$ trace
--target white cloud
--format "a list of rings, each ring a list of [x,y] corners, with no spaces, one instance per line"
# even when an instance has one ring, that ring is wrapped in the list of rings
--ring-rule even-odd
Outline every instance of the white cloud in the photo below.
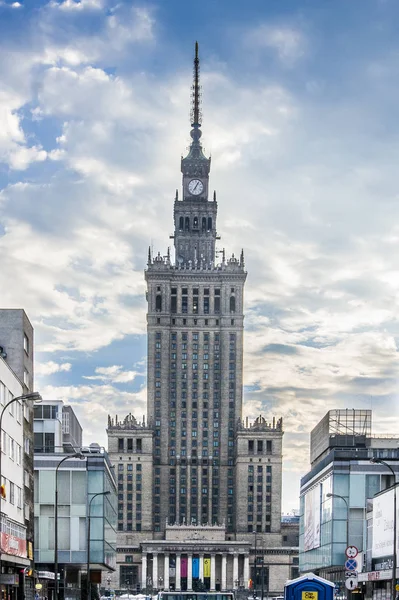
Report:
[[[35,363],[35,371],[36,375],[45,377],[59,372],[67,372],[71,371],[71,367],[72,367],[71,363],[57,363],[53,361],[49,361],[44,363],[38,362]]]
[[[98,380],[109,383],[128,383],[133,382],[136,377],[139,373],[135,371],[124,371],[122,366],[115,365],[108,367],[97,367],[95,370],[96,375],[90,376],[84,376],[85,379],[92,380]]]
[[[103,0],[64,0],[60,2],[52,1],[50,5],[64,11],[81,11],[89,9],[90,10],[98,10],[103,9],[104,5]]]
[[[245,36],[245,40],[248,45],[258,49],[268,48],[276,52],[281,62],[286,65],[292,65],[297,61],[304,56],[307,50],[307,41],[302,31],[298,28],[290,27],[285,25],[277,26],[262,24],[247,32]]]

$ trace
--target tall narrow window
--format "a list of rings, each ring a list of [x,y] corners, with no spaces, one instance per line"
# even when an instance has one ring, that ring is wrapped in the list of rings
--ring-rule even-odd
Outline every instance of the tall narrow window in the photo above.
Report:
[[[214,310],[215,314],[221,313],[220,312],[220,289],[215,289],[214,296]]]
[[[212,218],[210,217],[208,217],[208,231],[211,231],[212,229]]]
[[[187,313],[188,311],[188,289],[186,288],[182,288],[182,313]]]
[[[236,308],[236,305],[235,296],[230,296],[230,312],[235,312]]]
[[[176,313],[177,311],[177,288],[171,288],[171,311],[172,313]]]
[[[198,292],[199,292],[198,288],[194,288],[193,291],[193,314],[198,314],[198,303],[199,301],[198,296]]]
[[[206,217],[203,217],[202,220],[202,231],[205,232],[206,230]]]
[[[182,231],[183,231],[184,225],[184,218],[181,216],[179,219],[179,230]]]
[[[194,217],[193,220],[193,229],[198,229],[198,217]]]
[[[157,294],[156,299],[156,312],[161,312],[162,310],[162,296],[161,294]]]
[[[188,231],[190,230],[190,221],[189,217],[186,217],[185,220],[185,230]]]

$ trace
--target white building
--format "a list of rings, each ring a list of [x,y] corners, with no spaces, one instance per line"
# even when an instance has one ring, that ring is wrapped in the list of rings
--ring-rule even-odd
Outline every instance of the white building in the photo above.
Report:
[[[1,481],[5,488],[6,497],[1,499],[1,570],[0,577],[1,589],[13,600],[18,597],[18,591],[22,586],[20,575],[21,567],[31,567],[31,562],[28,557],[33,548],[28,546],[25,519],[24,485],[29,483],[29,472],[24,470],[24,406],[18,401],[10,405],[3,415],[1,437]],[[24,392],[24,386],[6,361],[6,353],[4,349],[0,354],[0,410],[3,411],[5,405],[14,397],[21,396]],[[25,441],[29,445],[29,438]],[[27,448],[28,454],[31,449]]]

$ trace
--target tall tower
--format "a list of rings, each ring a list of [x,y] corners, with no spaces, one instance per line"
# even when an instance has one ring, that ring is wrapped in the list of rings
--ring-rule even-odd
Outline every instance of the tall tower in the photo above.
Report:
[[[201,142],[201,119],[198,44],[196,44],[192,93],[191,143],[188,154],[181,160],[182,182],[181,200],[176,192],[174,207],[174,231],[175,261],[171,258],[169,248],[166,255],[152,256],[150,249],[146,273],[148,308],[147,319],[148,345],[148,418],[154,432],[153,524],[155,536],[163,537],[166,523],[220,524],[225,523],[228,531],[234,531],[235,461],[237,424],[242,415],[243,325],[243,293],[246,276],[243,251],[238,259],[233,256],[226,260],[224,248],[219,259],[215,249],[217,208],[216,193],[209,199],[209,176],[211,161],[204,154]]]

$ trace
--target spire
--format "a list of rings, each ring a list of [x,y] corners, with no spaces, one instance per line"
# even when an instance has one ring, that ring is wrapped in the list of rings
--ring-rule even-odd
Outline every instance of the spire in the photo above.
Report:
[[[200,92],[199,77],[200,69],[199,65],[198,48],[198,41],[195,44],[195,53],[193,75],[192,96],[191,119],[191,125],[194,129],[198,129],[201,126],[202,116],[200,108]]]

